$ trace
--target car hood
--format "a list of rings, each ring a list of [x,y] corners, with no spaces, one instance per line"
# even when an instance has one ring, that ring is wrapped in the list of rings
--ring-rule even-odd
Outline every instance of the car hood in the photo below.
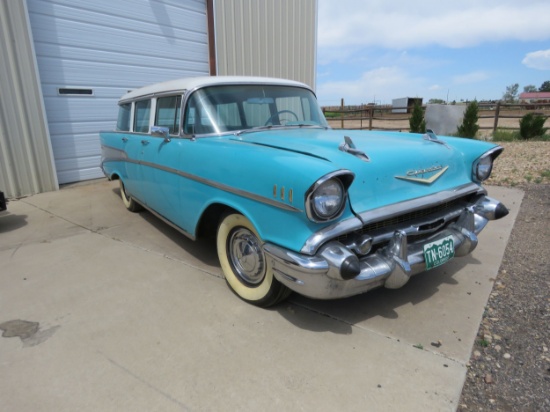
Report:
[[[280,129],[243,134],[233,137],[240,142],[293,152],[316,158],[321,162],[330,162],[335,170],[346,169],[355,174],[355,179],[348,191],[352,209],[357,213],[450,189],[472,182],[472,162],[495,145],[474,141],[467,142],[468,139],[442,138],[443,144],[427,140],[420,134],[388,132],[311,129]],[[345,136],[350,138],[356,150],[365,154],[368,159],[338,149],[345,141]]]

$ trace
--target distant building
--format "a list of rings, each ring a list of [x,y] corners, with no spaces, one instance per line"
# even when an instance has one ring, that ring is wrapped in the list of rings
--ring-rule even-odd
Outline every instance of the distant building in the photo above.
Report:
[[[411,113],[415,104],[422,105],[423,98],[403,97],[405,98],[398,98],[392,100],[392,113]]]
[[[520,93],[519,98],[520,102],[523,103],[533,104],[534,103],[550,103],[550,92],[523,92],[525,93]]]

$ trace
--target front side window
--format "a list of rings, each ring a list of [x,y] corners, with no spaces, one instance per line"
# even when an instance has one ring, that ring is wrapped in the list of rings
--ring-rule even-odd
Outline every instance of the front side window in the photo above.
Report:
[[[272,85],[224,85],[207,87],[196,91],[190,96],[187,102],[184,118],[184,133],[194,135],[231,132],[247,130],[257,128],[278,126],[293,127],[314,126],[327,127],[326,121],[313,93],[309,90],[299,87]]]
[[[158,98],[157,103],[155,119],[155,125],[169,128],[169,134],[179,134],[179,124],[181,104],[181,96],[170,96],[168,97]]]
[[[150,108],[151,104],[151,100],[149,98],[148,100],[144,100],[136,102],[135,105],[134,128],[134,132],[145,133],[149,133]]]
[[[119,105],[119,109],[116,130],[119,131],[129,131],[131,122],[131,102],[126,104]]]

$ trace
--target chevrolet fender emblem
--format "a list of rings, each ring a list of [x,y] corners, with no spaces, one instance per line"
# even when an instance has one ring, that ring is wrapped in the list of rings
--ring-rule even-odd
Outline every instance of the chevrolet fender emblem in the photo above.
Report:
[[[443,166],[436,166],[426,169],[409,171],[406,176],[395,176],[395,178],[403,180],[411,181],[426,184],[431,184],[437,180],[441,176],[445,173],[449,166],[441,167]],[[428,178],[420,178],[415,176],[426,174],[434,171],[438,171],[437,173]]]

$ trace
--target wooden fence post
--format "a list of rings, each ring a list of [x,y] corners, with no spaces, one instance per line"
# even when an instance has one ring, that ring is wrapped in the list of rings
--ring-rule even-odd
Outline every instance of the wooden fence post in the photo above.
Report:
[[[499,115],[501,102],[499,101],[498,101],[496,106],[495,113],[494,125],[493,129],[493,133],[495,133],[497,129],[498,125]]]
[[[370,106],[369,109],[369,130],[372,130],[372,124],[374,112],[374,106]]]
[[[344,129],[344,100],[342,97],[341,102],[341,129]]]

